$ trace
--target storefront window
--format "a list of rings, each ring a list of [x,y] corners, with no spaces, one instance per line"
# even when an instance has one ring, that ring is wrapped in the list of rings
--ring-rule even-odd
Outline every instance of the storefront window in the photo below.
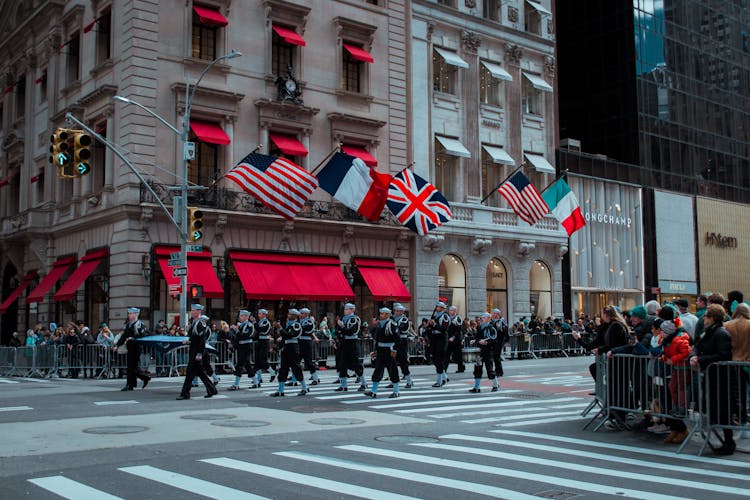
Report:
[[[535,261],[532,265],[530,272],[530,299],[531,315],[543,320],[551,316],[552,312],[551,305],[551,277],[548,266],[543,261]]]
[[[506,318],[508,317],[507,304],[507,278],[506,269],[503,263],[498,258],[492,258],[487,265],[486,274],[487,310],[489,311],[495,308],[502,310]]]
[[[443,300],[444,298],[447,304],[456,306],[460,315],[465,316],[466,312],[466,276],[464,264],[457,256],[450,254],[446,254],[442,259],[439,266],[439,297]]]

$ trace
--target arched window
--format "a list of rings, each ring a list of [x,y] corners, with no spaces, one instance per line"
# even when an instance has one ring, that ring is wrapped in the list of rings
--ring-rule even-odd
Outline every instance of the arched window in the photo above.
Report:
[[[551,300],[551,277],[549,269],[546,263],[537,260],[533,262],[530,272],[530,297],[531,315],[543,320],[552,315]]]
[[[508,318],[507,301],[507,278],[506,269],[503,263],[498,258],[492,258],[487,265],[486,276],[487,310],[489,311],[494,308],[498,308],[502,311],[506,318]]]
[[[456,256],[451,254],[447,254],[442,259],[439,266],[439,297],[446,300],[447,304],[456,306],[460,315],[465,316],[466,312],[466,275],[464,265],[460,259]]]

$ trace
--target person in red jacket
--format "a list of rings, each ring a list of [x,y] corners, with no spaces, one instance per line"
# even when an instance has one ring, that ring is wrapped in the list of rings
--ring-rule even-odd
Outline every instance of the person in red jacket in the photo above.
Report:
[[[689,358],[691,351],[689,334],[680,326],[679,317],[672,320],[663,321],[660,327],[662,331],[663,339],[662,344],[663,352],[662,361],[671,368],[671,377],[668,385],[672,402],[672,415],[678,418],[668,420],[667,424],[672,432],[665,438],[664,443],[682,443],[688,434],[686,426],[682,419],[686,416],[687,400],[688,393],[687,384],[689,380]]]

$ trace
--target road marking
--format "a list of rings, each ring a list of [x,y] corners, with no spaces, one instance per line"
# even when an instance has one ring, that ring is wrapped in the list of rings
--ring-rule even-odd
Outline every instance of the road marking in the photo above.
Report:
[[[370,407],[373,408],[400,408],[418,406],[424,406],[460,403],[466,402],[466,398],[461,395],[462,397],[458,399],[437,399],[439,396],[432,400],[428,401],[424,401],[401,403],[387,403],[385,399],[386,404],[376,404]],[[489,396],[479,396],[475,399],[498,401],[507,401],[512,399],[511,397],[495,395],[495,393],[489,393]],[[447,410],[465,407],[462,405],[457,407],[453,406],[442,407]],[[427,411],[432,411],[442,409],[440,408],[421,409]],[[475,395],[467,392],[465,396],[469,397]],[[376,403],[378,402],[371,399],[365,402]]]
[[[246,492],[189,476],[164,470],[149,466],[136,466],[132,467],[119,468],[118,470],[151,480],[195,494],[202,495],[212,499],[231,500],[264,500],[267,498]]]
[[[0,383],[13,384],[17,384],[20,382],[18,381],[1,378],[0,379]]]
[[[280,469],[237,460],[228,458],[201,459],[202,462],[241,471],[264,476],[279,480],[297,483],[306,487],[312,487],[335,492],[339,494],[344,492],[348,495],[372,499],[414,500],[415,497],[406,496],[369,488],[313,476],[301,474],[286,470],[280,473]]]
[[[28,406],[17,406],[13,407],[0,407],[0,412],[4,412],[19,411],[33,410],[33,408]]]
[[[655,469],[661,469],[671,472],[684,472],[692,475],[703,475],[716,479],[716,471],[712,470],[705,471],[699,468],[676,465],[672,462],[653,462],[601,453],[589,452],[578,449],[571,449],[553,446],[530,443],[525,441],[519,441],[504,439],[489,438],[484,436],[477,436],[458,434],[451,434],[438,437],[442,440],[458,440],[501,445],[505,447],[510,446],[579,457],[616,463],[618,466],[625,465]],[[737,479],[744,481],[750,481],[750,475],[721,471],[721,478]],[[516,436],[516,431],[508,433]]]
[[[576,400],[579,398],[560,398],[552,400],[537,400],[509,401],[498,403],[488,403],[468,404],[442,407],[440,408],[421,408],[401,410],[395,410],[400,413],[422,413],[436,411],[443,411],[468,409],[491,408],[510,406],[516,406],[537,405],[543,402],[555,402]],[[458,414],[452,414],[449,416],[462,416],[466,413],[460,413]]]
[[[615,487],[582,481],[567,479],[555,476],[528,472],[520,470],[502,468],[435,457],[425,457],[424,455],[408,453],[357,445],[337,446],[336,448],[363,453],[367,453],[392,459],[394,458],[421,463],[429,462],[430,464],[468,471],[485,473],[530,481],[552,484],[556,486],[576,489],[621,497],[628,497],[646,500],[669,500],[674,499],[674,495],[661,495],[656,493],[626,488]],[[522,461],[511,454],[502,454],[514,460]],[[476,450],[480,452],[490,454],[487,450]]]
[[[305,462],[322,464],[367,473],[381,475],[391,478],[403,479],[415,482],[467,491],[473,493],[498,498],[504,498],[516,500],[539,500],[538,496],[528,495],[517,491],[476,483],[446,478],[398,469],[371,465],[351,461],[332,458],[301,452],[275,452],[274,455],[301,460]],[[384,450],[383,456],[389,457],[390,450]]]
[[[502,404],[499,406],[508,407],[541,405],[548,403],[578,401],[580,405],[580,398],[569,397],[571,398],[561,398],[542,400],[531,400],[513,401]],[[497,408],[492,410],[488,410],[452,413],[437,415],[428,415],[433,418],[448,418],[469,416],[478,415],[494,415],[498,412]],[[465,405],[457,408],[471,407],[469,405]],[[435,410],[444,410],[439,408]],[[582,409],[585,406],[581,405]]]
[[[672,463],[676,460],[704,463],[708,463],[747,469],[747,463],[745,462],[709,457],[702,457],[682,454],[678,455],[673,451],[664,451],[647,449],[634,446],[623,445],[619,445],[609,442],[602,442],[551,435],[520,431],[491,430],[490,433],[509,435],[516,437],[526,437],[542,439],[597,448],[605,448],[609,450],[614,450],[632,452],[662,457],[669,459],[668,463]]]
[[[492,412],[493,416],[485,418],[466,420],[461,420],[462,422],[474,424],[479,423],[497,423],[506,418],[520,413],[529,411],[528,407],[510,410],[497,410]],[[549,406],[540,406],[533,409],[543,411],[557,409],[562,409],[577,408],[577,414],[584,407],[579,403],[576,404]],[[527,412],[523,415],[528,415]],[[431,417],[433,415],[427,415]]]
[[[121,405],[136,404],[138,403],[138,401],[132,400],[126,400],[122,401],[101,401],[95,402],[92,404],[99,406]]]
[[[52,476],[40,478],[30,479],[28,481],[44,489],[64,498],[75,500],[122,500],[121,497],[114,496],[62,476]]]
[[[579,412],[573,412],[576,416],[565,417],[547,418],[527,419],[527,421],[510,423],[506,424],[502,423],[495,424],[496,426],[501,427],[509,427],[509,428],[525,426],[530,425],[536,425],[546,423],[553,423],[567,421],[571,421],[580,420],[585,417],[581,417]]]
[[[390,393],[388,388],[378,394],[383,398],[382,403],[376,407],[381,408],[403,407],[416,406],[423,406],[432,404],[457,403],[464,401],[468,398],[481,399],[506,400],[511,399],[510,397],[499,395],[499,393],[489,393],[477,395],[469,392],[465,389],[457,394],[438,396],[434,394],[430,395],[411,396],[403,394],[400,395],[399,401],[411,399],[430,399],[430,401],[421,401],[406,403],[398,403],[388,402],[387,397]],[[342,401],[345,404],[379,403],[380,401],[367,397],[355,401]],[[448,397],[450,396],[459,398],[457,399],[438,399],[441,397]]]

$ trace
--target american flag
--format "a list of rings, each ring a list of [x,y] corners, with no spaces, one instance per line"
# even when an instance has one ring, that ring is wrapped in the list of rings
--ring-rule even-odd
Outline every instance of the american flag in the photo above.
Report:
[[[306,201],[318,186],[318,179],[303,168],[284,158],[271,156],[255,153],[250,153],[235,167],[225,176],[235,182],[245,191],[261,202],[267,207],[288,219],[293,219],[298,212],[302,209]]]
[[[393,177],[390,184],[387,197],[387,205],[389,209],[402,224],[420,235],[425,235],[431,230],[451,220],[452,216],[449,203],[437,188],[408,169],[405,169]]]
[[[534,225],[538,221],[544,217],[550,210],[537,189],[522,172],[517,172],[506,181],[498,188],[498,192],[506,199],[512,209],[519,217],[530,225]]]

